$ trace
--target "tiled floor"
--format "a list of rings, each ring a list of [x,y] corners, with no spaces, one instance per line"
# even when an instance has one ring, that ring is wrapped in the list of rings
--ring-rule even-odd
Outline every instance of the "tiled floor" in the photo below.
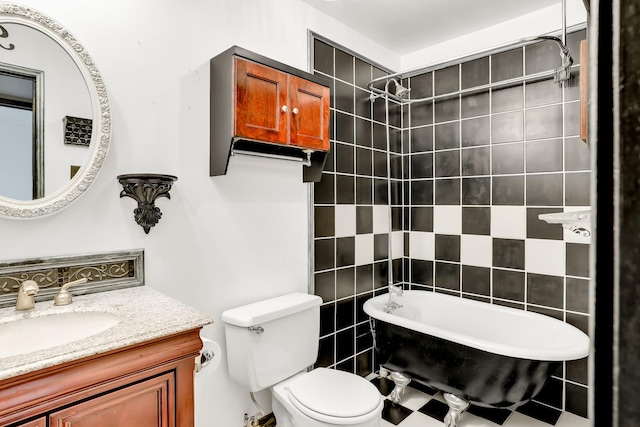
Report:
[[[387,398],[383,412],[382,427],[444,427],[443,421],[448,409],[441,393],[418,384],[407,387],[400,404],[394,405]],[[545,407],[539,408],[534,405],[523,412],[531,413],[535,411],[535,416],[546,420],[547,422],[539,420],[518,411],[514,412],[503,410],[489,410],[473,406],[462,414],[457,427],[566,427],[589,427],[589,420],[566,412],[562,413],[554,410],[547,411]],[[384,395],[388,395],[393,387],[393,383],[383,378],[370,378]]]

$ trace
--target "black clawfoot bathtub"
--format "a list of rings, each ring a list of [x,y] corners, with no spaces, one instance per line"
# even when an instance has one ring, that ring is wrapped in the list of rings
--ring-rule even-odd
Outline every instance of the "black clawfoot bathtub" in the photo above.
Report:
[[[389,310],[387,293],[364,302],[364,310],[371,318],[378,364],[390,370],[405,374],[417,381],[454,395],[478,406],[514,409],[533,398],[562,361],[582,358],[588,355],[589,338],[575,327],[547,316],[427,291],[404,291],[403,297],[392,297],[402,307]]]

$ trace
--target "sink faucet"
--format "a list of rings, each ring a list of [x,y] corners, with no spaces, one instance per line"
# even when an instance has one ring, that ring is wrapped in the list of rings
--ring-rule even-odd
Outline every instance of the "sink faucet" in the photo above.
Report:
[[[20,285],[18,291],[16,305],[16,310],[26,310],[33,309],[35,306],[34,296],[35,296],[39,289],[38,285],[35,281],[31,280],[24,280]]]
[[[72,295],[69,291],[68,288],[75,285],[85,283],[89,280],[86,278],[80,278],[82,279],[75,280],[62,285],[59,291],[54,298],[54,305],[58,306],[72,304]]]
[[[389,295],[388,302],[384,305],[383,310],[388,313],[390,313],[397,309],[402,307],[402,305],[394,301],[393,300],[393,295],[402,296],[403,294],[403,288],[399,286],[390,283],[388,287],[389,291]]]

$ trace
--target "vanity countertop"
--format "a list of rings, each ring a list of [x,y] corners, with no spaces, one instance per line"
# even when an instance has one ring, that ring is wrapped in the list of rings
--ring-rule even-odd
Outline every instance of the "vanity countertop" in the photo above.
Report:
[[[0,358],[0,380],[13,377],[68,362],[193,329],[212,323],[213,319],[202,312],[146,286],[137,287],[90,294],[73,297],[73,303],[65,306],[54,306],[52,301],[37,302],[35,309],[27,311],[16,311],[14,307],[0,309],[0,324],[33,317],[46,316],[70,312],[104,312],[116,315],[121,320],[115,326],[91,336],[67,344],[15,356]]]

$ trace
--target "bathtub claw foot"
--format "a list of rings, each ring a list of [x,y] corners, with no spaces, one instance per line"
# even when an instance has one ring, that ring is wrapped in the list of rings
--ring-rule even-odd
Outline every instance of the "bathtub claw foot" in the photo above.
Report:
[[[444,398],[449,407],[449,410],[444,419],[445,427],[456,427],[460,416],[462,412],[466,410],[469,406],[468,402],[452,394],[448,393],[444,393]]]
[[[392,372],[389,377],[395,382],[395,387],[389,396],[389,398],[394,404],[398,404],[402,398],[404,394],[407,385],[410,383],[411,379],[408,377],[398,372]]]

